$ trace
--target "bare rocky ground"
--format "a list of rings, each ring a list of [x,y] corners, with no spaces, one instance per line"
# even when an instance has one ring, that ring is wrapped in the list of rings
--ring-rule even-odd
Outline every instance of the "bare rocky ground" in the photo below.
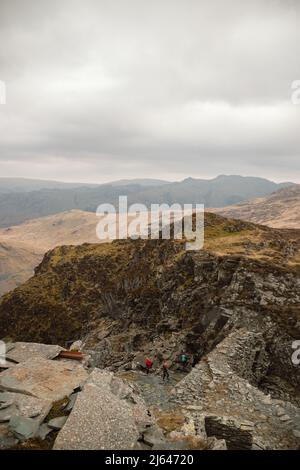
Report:
[[[113,372],[93,367],[90,355],[84,354],[81,362],[60,357],[61,347],[57,346],[28,343],[14,343],[9,345],[7,361],[1,365],[0,382],[0,449],[125,449],[256,449],[297,449],[300,445],[300,408],[287,401],[272,398],[256,387],[257,383],[265,367],[265,353],[261,335],[241,330],[231,334],[189,371],[182,371],[176,367],[170,370],[170,380],[163,383],[158,361],[155,369],[148,375],[141,371],[137,362],[133,363],[130,371]]]

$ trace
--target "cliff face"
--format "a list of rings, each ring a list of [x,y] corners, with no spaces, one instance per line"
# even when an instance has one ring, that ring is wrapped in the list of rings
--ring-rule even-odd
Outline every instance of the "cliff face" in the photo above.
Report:
[[[144,362],[146,353],[156,358],[158,368],[162,360],[169,359],[172,371],[178,369],[177,357],[184,349],[190,358],[189,368],[196,365],[186,379],[174,392],[174,401],[182,405],[183,393],[190,406],[196,405],[195,423],[204,419],[199,408],[208,410],[206,429],[214,435],[227,436],[228,443],[234,448],[245,438],[245,446],[252,446],[255,432],[244,430],[244,420],[257,411],[257,419],[262,421],[258,436],[266,438],[269,448],[294,447],[298,444],[289,439],[290,427],[294,433],[300,404],[300,368],[292,363],[293,341],[300,339],[300,274],[299,231],[277,230],[206,214],[205,248],[200,251],[186,252],[183,240],[125,240],[106,244],[59,247],[47,253],[31,279],[11,293],[4,296],[0,304],[0,337],[14,340],[44,342],[64,346],[66,342],[82,339],[83,349],[91,355],[92,364],[100,368],[107,367],[116,371],[129,370]],[[281,402],[286,404],[290,421],[283,413],[281,427],[274,442],[269,439],[277,425],[273,416]],[[241,422],[214,421],[212,416],[240,416]],[[265,394],[271,394],[271,407]]]
[[[0,304],[0,337],[10,337],[15,340],[65,344],[68,340],[84,339],[86,348],[93,351],[98,366],[117,367],[128,362],[142,352],[153,351],[174,358],[182,348],[186,349],[196,363],[202,356],[210,351],[234,329],[244,327],[250,330],[257,330],[265,335],[268,350],[279,360],[270,362],[270,370],[288,377],[291,371],[296,375],[290,360],[292,340],[300,338],[300,286],[299,235],[297,231],[279,231],[237,221],[232,221],[208,214],[206,218],[206,238],[204,250],[192,252],[185,251],[183,242],[171,240],[128,240],[98,245],[85,244],[80,246],[60,247],[48,252],[37,269],[35,276],[11,293],[4,296]],[[279,354],[284,347],[285,355]]]

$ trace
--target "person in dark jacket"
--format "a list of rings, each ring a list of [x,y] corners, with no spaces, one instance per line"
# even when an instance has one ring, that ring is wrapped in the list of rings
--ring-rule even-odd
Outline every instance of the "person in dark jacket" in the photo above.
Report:
[[[163,377],[163,381],[167,380],[168,381],[170,377],[169,372],[169,363],[166,361],[165,360],[162,366]]]

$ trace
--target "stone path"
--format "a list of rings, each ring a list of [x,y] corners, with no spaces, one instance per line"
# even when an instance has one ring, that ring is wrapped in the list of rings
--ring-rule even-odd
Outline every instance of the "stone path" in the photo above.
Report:
[[[162,410],[168,410],[174,407],[174,403],[170,402],[171,391],[176,384],[184,378],[187,374],[182,372],[174,371],[176,372],[170,371],[170,380],[163,382],[161,374],[151,373],[148,375],[142,372],[137,372],[121,373],[120,376],[132,381],[138,385],[141,391],[143,397],[147,405],[159,408]]]

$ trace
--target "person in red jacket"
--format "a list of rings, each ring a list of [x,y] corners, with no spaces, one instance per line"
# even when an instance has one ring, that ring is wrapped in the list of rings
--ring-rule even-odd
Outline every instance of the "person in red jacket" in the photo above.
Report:
[[[146,367],[146,371],[147,375],[148,375],[152,367],[153,363],[153,361],[149,358],[151,357],[147,356],[145,362]]]

